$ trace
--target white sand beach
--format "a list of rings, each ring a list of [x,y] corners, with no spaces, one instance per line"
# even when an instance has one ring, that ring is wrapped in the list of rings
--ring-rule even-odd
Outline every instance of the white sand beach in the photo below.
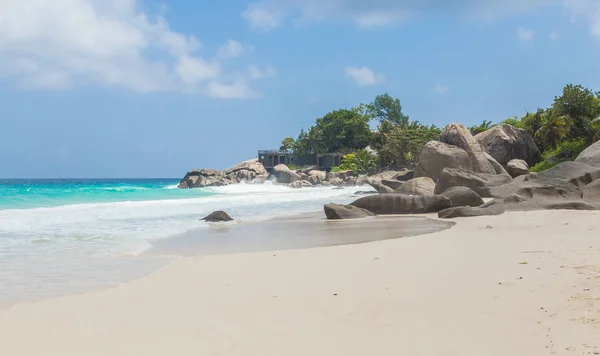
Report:
[[[458,219],[454,228],[431,234],[362,244],[276,252],[264,252],[183,258],[145,278],[108,290],[21,305],[0,312],[0,355],[14,356],[171,355],[262,355],[341,355],[455,355],[466,356],[499,355],[600,355],[600,213],[581,211],[538,211],[534,212],[511,212],[498,216]]]

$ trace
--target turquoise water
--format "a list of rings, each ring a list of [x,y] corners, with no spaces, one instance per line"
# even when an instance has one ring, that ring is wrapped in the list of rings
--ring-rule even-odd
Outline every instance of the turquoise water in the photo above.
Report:
[[[198,219],[216,210],[225,210],[239,222],[262,220],[277,216],[322,211],[323,203],[348,203],[355,199],[353,192],[366,188],[333,189],[329,187],[295,189],[267,182],[263,184],[240,184],[221,187],[177,190],[178,179],[106,179],[100,180],[80,179],[75,180],[0,180],[0,307],[15,301],[37,299],[60,295],[65,291],[78,292],[97,286],[111,285],[142,275],[156,268],[163,260],[146,256],[142,253],[151,247],[151,242],[200,229],[206,229],[210,226]]]
[[[35,180],[19,179],[11,179],[9,180],[0,180],[0,209],[20,209],[59,206],[63,205],[89,203],[102,203],[124,201],[133,201],[179,199],[202,196],[212,194],[205,191],[176,189],[179,179],[39,179]]]

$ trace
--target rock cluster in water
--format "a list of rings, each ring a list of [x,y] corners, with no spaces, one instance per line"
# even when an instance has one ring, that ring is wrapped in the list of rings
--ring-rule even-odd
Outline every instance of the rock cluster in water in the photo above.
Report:
[[[587,148],[572,162],[564,162],[538,174],[530,173],[529,166],[541,160],[539,151],[528,132],[503,124],[475,136],[463,125],[452,123],[445,127],[438,141],[427,142],[422,151],[415,170],[385,171],[371,176],[361,175],[356,177],[352,171],[329,173],[312,168],[293,170],[284,165],[277,165],[269,174],[258,160],[247,161],[223,171],[206,169],[189,171],[178,186],[185,188],[225,185],[243,182],[262,183],[268,179],[297,188],[317,186],[354,186],[367,184],[374,188],[378,194],[363,197],[346,206],[333,204],[326,205],[324,209],[328,219],[340,219],[366,217],[378,214],[413,214],[435,212],[442,218],[464,217],[500,214],[508,210],[575,209],[600,209],[600,140]],[[491,198],[485,204],[483,198]]]

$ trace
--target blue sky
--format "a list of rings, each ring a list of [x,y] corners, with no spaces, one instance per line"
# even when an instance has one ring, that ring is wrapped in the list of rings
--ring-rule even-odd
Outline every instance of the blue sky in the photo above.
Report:
[[[596,0],[487,0],[422,1],[396,0],[305,0],[225,1],[73,0],[35,1],[1,0],[0,11],[0,177],[179,177],[193,167],[225,168],[241,160],[254,158],[257,149],[277,147],[284,136],[293,136],[328,111],[370,101],[378,94],[387,92],[401,99],[405,112],[413,119],[442,126],[454,120],[468,125],[487,120],[495,122],[549,105],[568,81],[600,90],[600,3]]]

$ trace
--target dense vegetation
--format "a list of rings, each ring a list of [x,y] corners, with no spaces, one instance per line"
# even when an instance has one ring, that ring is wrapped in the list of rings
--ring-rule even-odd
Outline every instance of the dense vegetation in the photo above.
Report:
[[[308,130],[302,130],[296,139],[287,136],[282,142],[280,148],[283,152],[291,150],[299,156],[326,153],[341,152],[346,154],[337,170],[353,170],[358,173],[370,173],[379,169],[404,167],[411,168],[415,166],[424,145],[429,141],[438,139],[442,130],[434,125],[429,126],[410,118],[403,112],[400,100],[387,94],[378,95],[371,103],[362,104],[350,109],[341,109],[330,112],[319,118],[315,122]],[[539,108],[535,113],[526,113],[522,118],[516,117],[502,121],[529,132],[543,153],[543,161],[531,169],[535,171],[544,170],[560,162],[573,159],[586,147],[600,138],[600,92],[595,92],[580,85],[568,84],[563,90],[562,95],[555,98],[551,107],[544,109]],[[469,128],[474,135],[487,130],[494,126],[491,121],[485,120],[480,124]],[[377,130],[371,130],[369,124],[372,120],[377,122]],[[367,147],[376,150],[378,154],[374,155]]]

